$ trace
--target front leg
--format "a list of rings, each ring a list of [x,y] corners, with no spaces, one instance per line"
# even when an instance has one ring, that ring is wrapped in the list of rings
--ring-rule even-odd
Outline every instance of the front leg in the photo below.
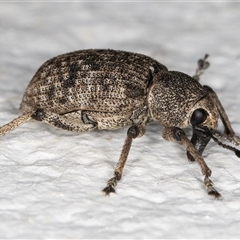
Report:
[[[240,139],[239,137],[235,135],[235,133],[232,128],[231,124],[223,106],[222,105],[217,95],[213,90],[211,87],[205,85],[204,88],[204,89],[208,91],[212,99],[212,100],[217,108],[218,111],[222,122],[224,126],[224,135],[223,135],[219,132],[216,130],[212,131],[215,136],[224,138],[232,143],[236,145],[240,145]]]
[[[182,129],[174,127],[175,128],[165,128],[164,131],[163,135],[164,139],[172,141],[174,140],[182,143],[186,148],[189,153],[192,157],[199,165],[201,169],[203,175],[205,176],[204,181],[205,186],[207,190],[208,194],[213,196],[217,199],[221,198],[221,194],[213,187],[214,185],[212,181],[210,180],[211,172],[210,168],[207,165],[201,155],[191,142],[187,137],[185,133]]]
[[[128,129],[127,136],[124,143],[120,157],[115,169],[114,173],[114,177],[108,180],[107,185],[103,190],[103,193],[104,191],[106,195],[108,195],[112,192],[113,193],[115,193],[115,188],[117,184],[117,182],[121,179],[123,171],[124,166],[126,162],[131,146],[132,142],[132,140],[140,135],[141,131],[140,127],[135,125],[133,125]]]

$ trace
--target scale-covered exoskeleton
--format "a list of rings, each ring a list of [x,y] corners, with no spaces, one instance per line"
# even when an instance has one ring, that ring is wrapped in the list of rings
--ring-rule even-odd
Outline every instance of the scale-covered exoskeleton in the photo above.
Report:
[[[159,121],[164,128],[163,138],[170,141],[180,141],[186,148],[189,161],[196,161],[200,166],[208,193],[218,198],[221,196],[214,187],[210,179],[211,171],[202,157],[203,151],[211,138],[223,147],[233,150],[239,158],[240,154],[238,150],[219,141],[216,137],[224,137],[239,146],[239,138],[235,136],[227,116],[215,92],[209,86],[202,86],[199,82],[199,77],[208,66],[207,57],[198,61],[198,68],[194,77],[175,71],[169,71],[166,67],[150,57],[140,54],[122,51],[110,50],[82,50],[61,55],[47,61],[38,70],[31,81],[23,97],[21,107],[22,115],[0,128],[0,136],[9,132],[25,122],[32,120],[40,121],[65,130],[83,132],[96,128],[100,130],[105,129],[117,129],[125,126],[129,127],[123,148],[113,176],[108,182],[103,191],[107,194],[114,192],[117,182],[121,179],[123,170],[133,139],[141,136],[145,133],[146,125],[153,121]],[[225,126],[225,131],[223,135],[216,131],[219,116]],[[190,125],[194,128],[191,141],[187,138],[183,130]]]

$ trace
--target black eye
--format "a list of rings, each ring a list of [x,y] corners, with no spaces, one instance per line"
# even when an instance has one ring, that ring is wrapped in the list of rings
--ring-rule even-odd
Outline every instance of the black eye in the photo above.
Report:
[[[208,115],[208,114],[205,110],[200,108],[200,109],[195,110],[192,115],[191,119],[190,123],[191,121],[192,126],[195,126],[200,124],[204,122],[206,119]]]

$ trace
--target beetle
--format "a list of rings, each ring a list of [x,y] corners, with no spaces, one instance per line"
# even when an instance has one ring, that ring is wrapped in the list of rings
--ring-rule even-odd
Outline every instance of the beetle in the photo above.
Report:
[[[114,171],[114,176],[108,180],[107,185],[103,190],[107,196],[114,191],[117,183],[122,177],[123,171],[133,139],[143,136],[146,130],[146,125],[157,120],[163,127],[163,139],[170,141],[176,141],[182,143],[186,148],[188,161],[196,161],[199,165],[204,176],[204,183],[208,193],[216,198],[221,198],[220,194],[214,187],[211,178],[211,171],[201,155],[211,138],[221,146],[233,151],[240,158],[240,151],[233,147],[222,143],[218,138],[223,138],[236,145],[240,145],[240,139],[235,135],[227,115],[215,92],[208,86],[202,86],[199,82],[200,76],[209,65],[207,59],[208,55],[198,61],[198,67],[193,77],[181,72],[170,71],[162,64],[150,57],[137,53],[106,49],[90,49],[67,53],[50,59],[43,64],[34,75],[27,88],[22,100],[20,107],[23,114],[0,128],[0,136],[4,135],[26,122],[32,120],[43,122],[62,129],[79,132],[89,131],[96,128],[100,130],[105,129],[116,129],[129,126],[120,157]],[[193,128],[191,140],[188,139],[183,129],[189,126]],[[217,130],[219,116],[224,126],[224,135]]]

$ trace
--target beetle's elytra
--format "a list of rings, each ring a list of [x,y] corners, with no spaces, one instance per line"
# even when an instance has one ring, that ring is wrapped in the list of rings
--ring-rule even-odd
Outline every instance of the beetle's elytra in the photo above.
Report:
[[[81,132],[97,129],[115,129],[130,125],[121,154],[112,178],[108,182],[103,191],[108,195],[115,190],[117,183],[122,177],[123,170],[133,139],[141,136],[145,133],[146,125],[153,121],[159,121],[164,129],[162,137],[166,140],[179,142],[186,146],[188,161],[197,161],[204,176],[204,183],[208,193],[216,198],[221,198],[220,193],[213,187],[213,183],[210,179],[211,171],[201,155],[211,138],[221,146],[233,151],[240,158],[240,151],[219,141],[220,136],[236,145],[240,145],[240,139],[235,135],[228,118],[215,92],[209,86],[202,86],[199,82],[200,76],[209,65],[207,61],[207,55],[198,61],[198,69],[193,77],[177,71],[169,71],[166,67],[150,57],[140,54],[123,51],[109,50],[81,50],[54,57],[43,64],[33,77],[22,99],[21,107],[22,115],[0,128],[0,136],[4,135],[30,120],[40,121],[65,130]],[[223,135],[216,130],[219,117],[222,121],[225,129]],[[193,130],[191,141],[187,137],[183,130],[190,125]]]

